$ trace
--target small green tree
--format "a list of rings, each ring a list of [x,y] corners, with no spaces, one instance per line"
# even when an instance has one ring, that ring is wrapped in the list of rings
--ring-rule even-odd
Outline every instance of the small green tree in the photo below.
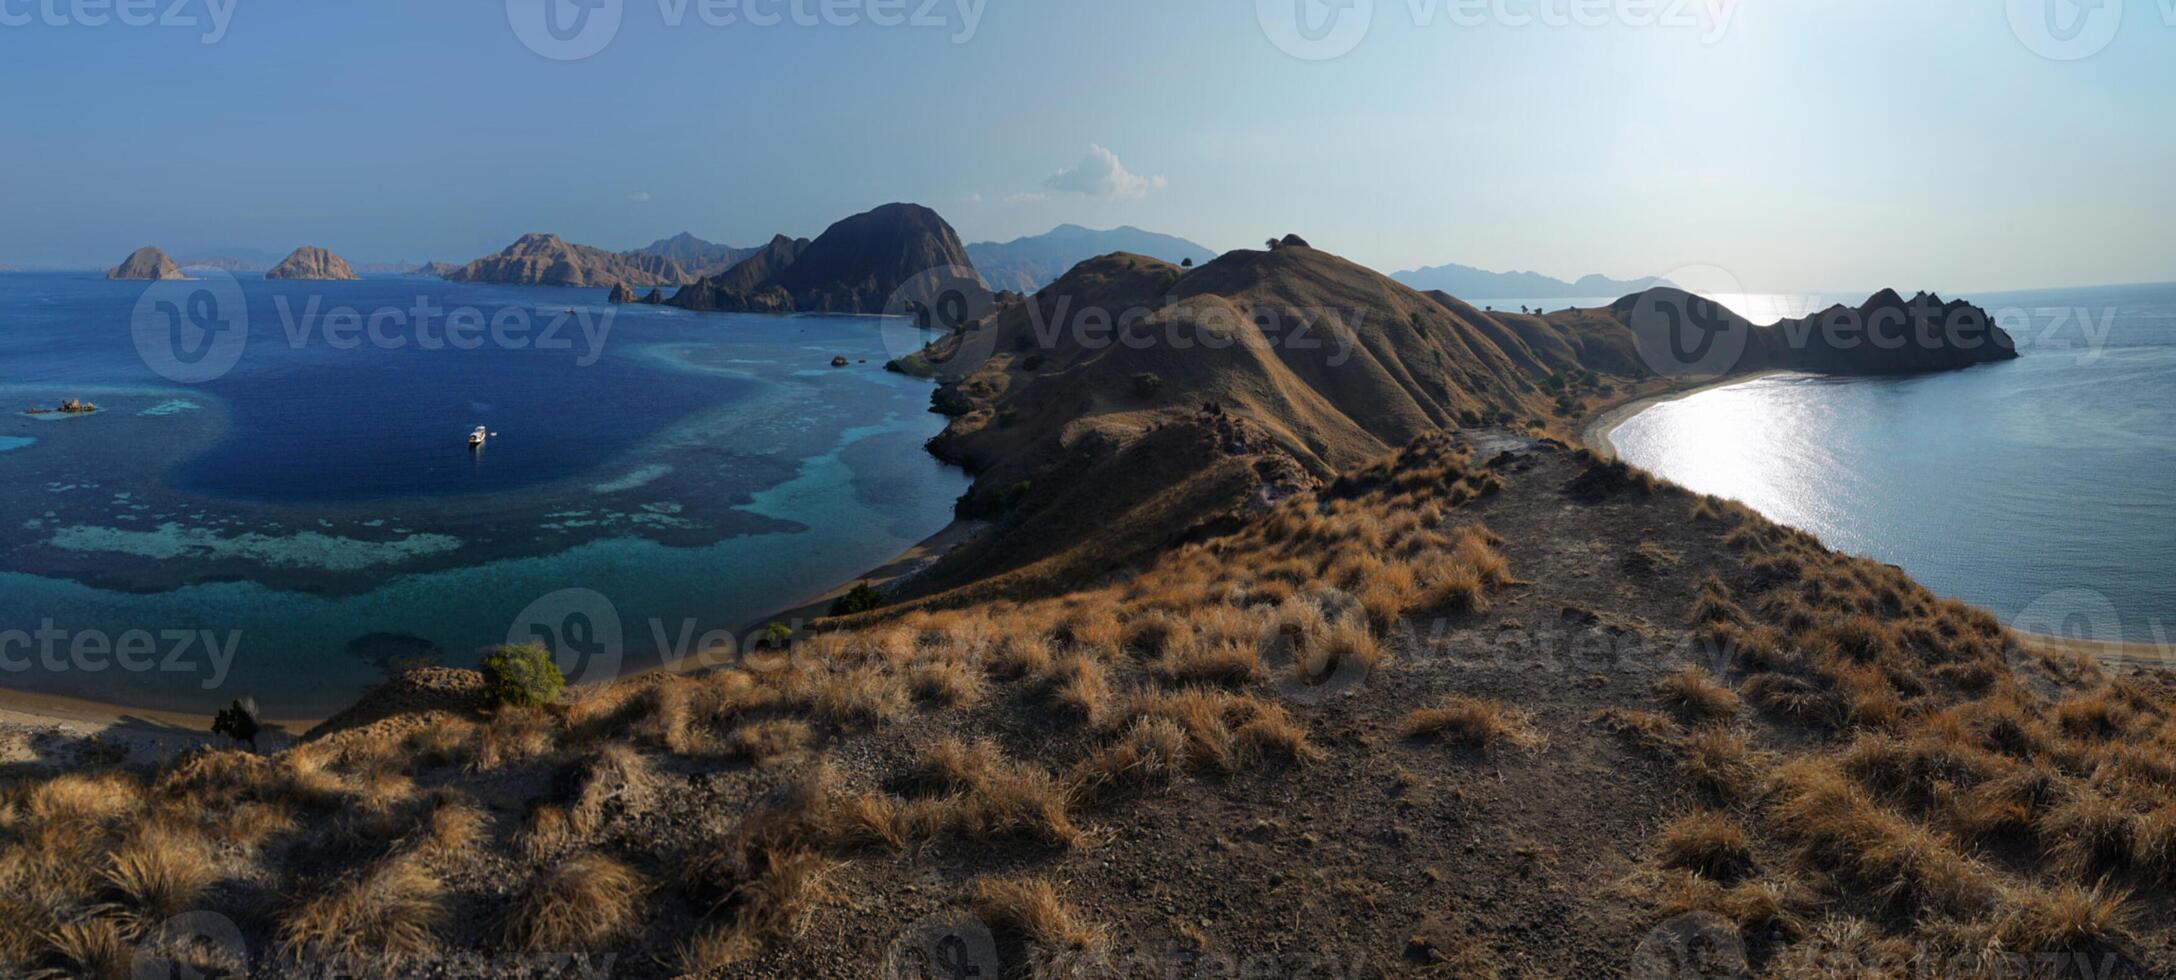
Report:
[[[793,632],[791,628],[782,623],[774,621],[764,626],[758,635],[758,648],[777,650],[786,648],[792,639]]]
[[[257,750],[257,737],[261,730],[261,721],[258,708],[253,698],[246,697],[235,700],[229,707],[219,711],[212,722],[211,731],[239,742],[247,742],[253,752]]]
[[[846,593],[835,599],[829,608],[832,616],[851,615],[876,609],[883,604],[883,598],[880,592],[866,581],[857,584]]]
[[[482,665],[488,695],[493,704],[535,707],[556,701],[565,686],[565,678],[548,649],[537,643],[496,647],[487,654]]]

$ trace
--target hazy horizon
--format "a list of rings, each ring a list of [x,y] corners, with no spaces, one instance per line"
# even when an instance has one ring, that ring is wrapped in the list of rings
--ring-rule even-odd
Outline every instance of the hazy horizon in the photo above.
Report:
[[[733,246],[820,233],[831,221],[895,199],[932,206],[968,241],[1005,241],[1071,223],[1100,229],[1131,225],[1229,251],[1289,232],[1387,273],[1452,263],[1490,270],[1627,279],[1718,266],[1749,292],[1853,291],[1881,286],[1982,291],[2168,281],[2176,245],[2151,218],[2175,207],[2176,138],[2159,120],[2176,71],[2176,29],[2143,4],[2097,47],[2052,48],[1987,5],[1838,3],[1803,11],[1694,0],[1692,23],[1542,24],[1563,3],[1533,0],[1537,23],[1502,15],[1460,21],[1448,3],[1296,0],[1295,13],[1332,19],[1280,27],[1273,0],[1209,10],[1124,1],[1078,9],[979,6],[977,0],[906,5],[900,26],[878,26],[887,4],[846,4],[847,21],[795,23],[818,5],[779,0],[776,26],[749,24],[762,5],[596,0],[618,23],[562,43],[522,27],[543,1],[282,8],[188,0],[176,8],[194,24],[85,23],[41,5],[9,7],[0,34],[0,79],[21,93],[0,180],[0,265],[103,269],[147,244],[180,259],[321,245],[357,263],[470,261],[537,230],[620,251],[683,231]],[[1134,68],[1109,72],[1114,51]]]

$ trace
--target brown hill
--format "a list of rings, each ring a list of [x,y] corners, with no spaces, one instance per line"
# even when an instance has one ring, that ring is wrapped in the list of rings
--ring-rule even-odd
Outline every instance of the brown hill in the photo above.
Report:
[[[165,280],[186,278],[172,260],[158,248],[149,246],[136,250],[120,265],[107,271],[107,278],[115,280]]]
[[[908,361],[941,379],[935,406],[955,418],[930,448],[978,475],[961,513],[999,521],[997,529],[949,556],[913,587],[921,595],[970,585],[969,598],[1070,585],[1242,512],[1432,431],[1491,423],[1570,437],[1569,422],[1600,403],[1678,372],[1674,342],[1712,357],[1735,351],[1718,373],[1774,368],[1865,373],[1961,366],[2009,352],[2011,341],[1968,304],[1876,296],[1859,313],[1864,321],[1956,325],[1930,348],[1838,347],[1792,323],[1757,328],[1701,299],[1674,289],[1649,290],[1606,308],[1531,315],[1484,311],[1444,294],[1425,295],[1292,236],[1267,251],[1236,250],[1193,270],[1121,253],[1085,262],[1025,302],[1005,306],[972,329],[954,331]],[[1129,451],[1155,433],[1163,443],[1196,441],[1199,453]],[[1710,350],[1695,344],[1712,318],[1726,327]],[[1178,498],[1188,503],[1153,520],[1140,509]],[[1121,483],[1138,489],[1125,495],[1098,491]],[[1971,346],[1946,345],[1952,335],[1966,337]]]
[[[360,278],[345,260],[322,248],[307,246],[297,249],[266,274],[266,279],[315,280],[352,280]]]
[[[454,670],[413,675],[281,753],[204,749],[144,770],[18,772],[0,790],[1,972],[120,975],[139,952],[225,975],[529,975],[574,953],[628,977],[867,977],[922,960],[982,976],[1874,977],[2020,975],[2018,963],[2087,963],[2093,977],[2166,977],[2176,968],[2168,765],[2176,679],[2031,653],[1987,614],[1930,594],[1894,568],[1842,555],[1740,509],[1534,439],[1481,432],[1426,438],[1139,568],[1045,599],[887,617],[693,675],[632,677],[539,709],[481,707],[482,679]],[[218,942],[133,924],[177,909],[214,913]]]
[[[499,253],[476,260],[443,276],[450,281],[531,285],[606,286],[619,281],[634,286],[677,285],[691,277],[673,260],[652,255],[625,256],[593,247],[568,243],[553,234],[527,234]]]
[[[673,297],[671,304],[697,310],[776,312],[788,311],[873,314],[893,312],[903,288],[939,270],[957,270],[971,279],[973,266],[953,229],[935,212],[919,205],[894,203],[841,220],[805,246],[779,268],[776,239],[767,249],[766,266],[734,269]],[[987,305],[987,289],[979,304]]]

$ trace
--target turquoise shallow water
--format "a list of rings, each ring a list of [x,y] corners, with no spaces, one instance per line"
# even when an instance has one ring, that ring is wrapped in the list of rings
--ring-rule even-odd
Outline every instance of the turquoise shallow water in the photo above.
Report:
[[[1972,601],[2027,630],[2159,644],[2176,653],[2176,284],[1966,295],[1990,311],[2018,339],[2022,356],[2014,361],[1918,377],[1845,379],[1778,375],[1647,407],[1613,431],[1610,440],[1624,459],[1697,490],[1742,500],[1769,517],[1813,532],[1831,546],[1899,565],[1937,592]]]
[[[480,648],[516,636],[550,638],[591,674],[642,669],[688,651],[689,638],[738,627],[880,562],[945,525],[968,480],[922,450],[943,420],[927,412],[929,384],[880,371],[890,351],[876,320],[856,318],[699,315],[651,307],[604,308],[601,291],[478,286],[388,277],[353,283],[240,283],[249,307],[248,345],[231,370],[204,383],[183,383],[155,372],[132,340],[131,314],[144,286],[84,276],[0,275],[0,454],[0,670],[0,685],[156,708],[207,709],[246,693],[277,717],[335,711],[393,667],[420,662],[472,665]],[[543,322],[573,307],[610,325],[596,347],[461,350],[292,342],[301,307],[409,308],[422,298],[442,308],[525,309]],[[77,396],[102,409],[84,417],[21,414]],[[497,433],[479,454],[462,441],[478,423]]]

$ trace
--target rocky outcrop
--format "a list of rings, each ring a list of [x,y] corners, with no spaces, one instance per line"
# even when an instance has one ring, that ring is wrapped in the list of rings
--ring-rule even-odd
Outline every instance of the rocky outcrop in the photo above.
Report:
[[[811,243],[808,239],[794,239],[780,234],[727,271],[702,279],[683,288],[667,302],[689,309],[770,312],[791,312],[790,297],[777,293],[766,294],[770,287]]]
[[[149,246],[136,250],[120,265],[108,271],[107,278],[114,280],[172,280],[185,278],[178,266],[160,249]]]
[[[780,238],[726,274],[693,284],[671,299],[673,305],[691,309],[754,312],[885,313],[898,300],[903,288],[936,275],[947,279],[972,278],[972,264],[952,227],[932,210],[915,204],[889,204],[838,222],[786,259]],[[990,294],[977,278],[972,284],[979,294],[969,306],[988,306]]]
[[[450,263],[435,261],[430,261],[412,270],[407,274],[423,277],[447,278],[461,270],[462,266]]]
[[[266,279],[283,280],[354,280],[359,278],[351,266],[344,259],[320,247],[305,246],[295,250],[266,274]]]
[[[497,254],[481,258],[443,276],[450,281],[585,287],[599,287],[615,281],[637,286],[676,285],[691,279],[679,264],[670,259],[652,255],[623,255],[584,245],[571,244],[552,234],[527,234]]]
[[[626,304],[635,302],[636,298],[632,290],[623,281],[614,284],[607,301],[612,304]]]
[[[653,288],[641,298],[640,302],[647,305],[663,305],[666,301],[665,297],[661,290]]]

